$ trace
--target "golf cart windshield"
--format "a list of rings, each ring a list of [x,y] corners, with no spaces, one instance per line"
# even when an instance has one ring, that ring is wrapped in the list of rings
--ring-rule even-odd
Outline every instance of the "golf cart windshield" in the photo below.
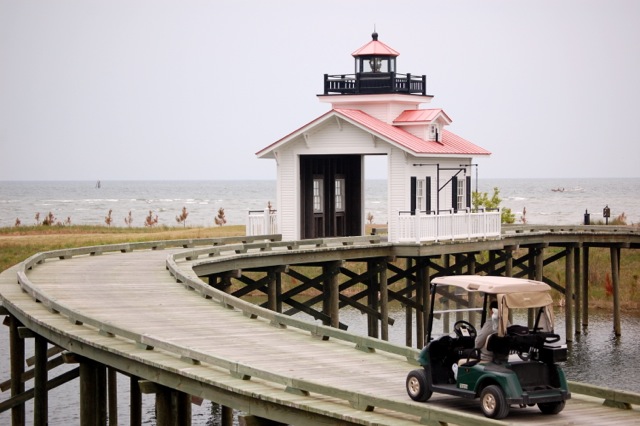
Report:
[[[496,332],[500,336],[505,336],[510,325],[519,324],[533,331],[553,332],[553,323],[552,300],[549,286],[542,282],[513,278],[482,276],[454,276],[435,278],[432,283],[431,294],[431,309],[427,331],[428,341],[441,335],[451,334],[454,330],[464,335],[467,331],[467,327],[458,327],[457,325],[467,323],[478,331],[486,321],[491,319],[490,305],[493,301],[497,306]]]

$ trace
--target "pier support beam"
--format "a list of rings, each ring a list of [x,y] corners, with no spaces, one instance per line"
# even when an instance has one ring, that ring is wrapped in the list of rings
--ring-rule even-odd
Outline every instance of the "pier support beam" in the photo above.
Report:
[[[221,405],[221,426],[233,426],[233,410],[232,408],[227,406]]]
[[[575,279],[574,270],[574,245],[566,246],[565,263],[565,317],[566,339],[567,342],[573,342],[573,309],[574,277]]]
[[[183,392],[178,391],[156,383],[151,382],[144,380],[138,382],[141,392],[146,394],[153,393],[156,395],[156,422],[157,426],[191,426],[191,396]]]
[[[80,426],[94,426],[106,424],[106,408],[107,404],[106,395],[106,367],[83,357],[78,357],[80,372]]]
[[[382,259],[378,265],[379,272],[380,300],[381,326],[381,339],[387,341],[389,340],[389,319],[388,292],[387,269],[387,261]],[[337,282],[337,275],[336,280]]]
[[[109,426],[118,426],[117,394],[117,373],[115,369],[109,367],[107,368],[108,400],[108,414]]]
[[[428,292],[425,276],[425,269],[428,269],[428,266],[420,268],[416,271],[416,296],[415,298],[418,308],[416,308],[416,336],[417,348],[422,348],[425,344],[424,308],[424,298],[425,292]],[[409,305],[408,310],[412,309]]]
[[[517,248],[517,246],[507,246],[506,245],[504,254],[505,256],[505,276],[508,277],[512,277],[513,275],[513,253]]]
[[[340,319],[339,310],[339,271],[342,264],[341,260],[336,262],[330,262],[323,265],[323,275],[328,277],[324,282],[323,312],[329,319],[325,324],[335,328],[339,328],[339,317]]]
[[[130,426],[140,426],[142,422],[142,404],[141,391],[139,385],[139,378],[131,375],[130,380]]]
[[[33,413],[34,417],[34,426],[44,426],[48,424],[48,394],[47,385],[48,377],[47,362],[48,358],[47,353],[47,347],[48,343],[46,339],[36,334],[34,348],[35,361],[34,370],[34,409]]]
[[[582,278],[581,282],[582,288],[582,327],[588,327],[589,307],[589,247],[585,246],[582,250]]]
[[[613,294],[613,308],[614,322],[613,326],[615,335],[620,337],[621,333],[620,303],[619,297],[620,297],[619,289],[620,283],[620,246],[613,246],[610,248]]]
[[[582,282],[581,275],[582,271],[581,266],[581,253],[580,246],[577,246],[574,252],[574,304],[575,308],[574,313],[574,320],[575,334],[581,334],[581,327],[579,326],[581,319],[581,310],[582,306],[581,302],[582,294]]]
[[[405,304],[405,344],[408,348],[413,346],[413,330],[412,326],[413,322],[413,313],[412,308],[409,304]],[[407,277],[405,280],[405,294],[407,298],[411,299],[413,293],[411,289],[414,282],[413,280]],[[413,263],[413,259],[409,257],[406,260],[405,270],[410,271],[412,267]],[[415,276],[417,281],[418,272],[416,272]]]
[[[9,320],[10,334],[10,353],[11,375],[11,397],[17,397],[25,391],[25,386],[22,380],[22,376],[25,370],[25,345],[24,340],[20,338],[18,330],[22,325],[15,317],[11,316]],[[12,426],[21,426],[25,424],[25,405],[22,403],[12,408],[11,412]]]
[[[287,268],[279,265],[278,267],[269,269],[267,273],[267,297],[268,295],[267,305],[268,309],[282,314],[282,271]]]
[[[368,286],[367,297],[368,301],[367,302],[368,306],[372,311],[377,312],[379,305],[379,278],[377,272],[376,274],[377,265],[375,261],[368,261],[367,266],[370,277]],[[368,321],[368,337],[379,338],[379,322],[377,316],[370,313],[367,315]]]

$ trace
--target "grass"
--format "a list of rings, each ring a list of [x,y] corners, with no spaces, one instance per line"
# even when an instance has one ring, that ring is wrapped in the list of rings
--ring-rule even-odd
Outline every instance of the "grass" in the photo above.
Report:
[[[39,252],[68,248],[129,242],[198,238],[210,238],[245,235],[245,227],[241,225],[214,227],[171,227],[163,226],[138,228],[95,226],[26,226],[6,228],[0,228],[0,272]],[[607,276],[611,270],[609,250],[605,248],[590,248],[589,292],[590,306],[610,309],[613,303],[611,294],[607,290]],[[640,305],[640,253],[636,250],[625,250],[621,252],[620,288],[622,308],[627,310],[638,309]],[[564,260],[545,266],[544,274],[559,284],[564,286]],[[367,264],[353,263],[354,272],[363,273]],[[295,286],[297,280],[286,276],[283,285]],[[547,249],[547,257],[553,255],[558,249]],[[302,273],[313,275],[313,271],[306,270]],[[366,225],[368,229],[377,225]]]
[[[245,227],[241,225],[208,228],[170,227],[164,226],[140,228],[131,228],[96,226],[26,226],[7,228],[0,228],[0,270],[4,270],[24,260],[34,254],[41,252],[67,248],[121,243],[179,239],[202,238],[210,238],[245,235]]]

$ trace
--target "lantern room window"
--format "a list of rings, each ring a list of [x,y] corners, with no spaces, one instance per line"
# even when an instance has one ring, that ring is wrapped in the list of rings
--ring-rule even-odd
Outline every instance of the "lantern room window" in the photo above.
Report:
[[[365,56],[356,58],[356,73],[386,73],[395,72],[395,58],[386,56]]]

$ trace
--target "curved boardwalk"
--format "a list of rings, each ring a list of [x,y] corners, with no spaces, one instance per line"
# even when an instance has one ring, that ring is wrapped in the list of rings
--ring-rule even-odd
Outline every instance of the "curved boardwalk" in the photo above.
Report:
[[[0,274],[0,291],[3,306],[31,330],[72,353],[95,360],[125,373],[259,416],[299,425],[328,424],[361,424],[414,425],[436,419],[457,424],[504,424],[482,418],[477,402],[435,395],[428,404],[415,403],[405,394],[404,383],[407,372],[415,366],[407,360],[416,351],[400,347],[395,351],[382,344],[374,352],[372,339],[361,337],[342,339],[344,333],[327,338],[330,333],[323,326],[311,325],[305,329],[284,325],[271,317],[240,310],[181,283],[167,270],[167,257],[184,249],[144,250],[129,252],[106,252],[100,255],[76,255],[68,259],[49,259],[27,271],[25,278],[33,284],[28,293],[23,291],[17,279],[19,268],[15,267]],[[564,411],[558,416],[544,416],[535,408],[513,408],[507,422],[513,424],[638,424],[640,417],[637,409],[624,410],[602,406],[602,400],[574,394]],[[182,260],[177,264],[183,274],[193,276],[191,260]]]

